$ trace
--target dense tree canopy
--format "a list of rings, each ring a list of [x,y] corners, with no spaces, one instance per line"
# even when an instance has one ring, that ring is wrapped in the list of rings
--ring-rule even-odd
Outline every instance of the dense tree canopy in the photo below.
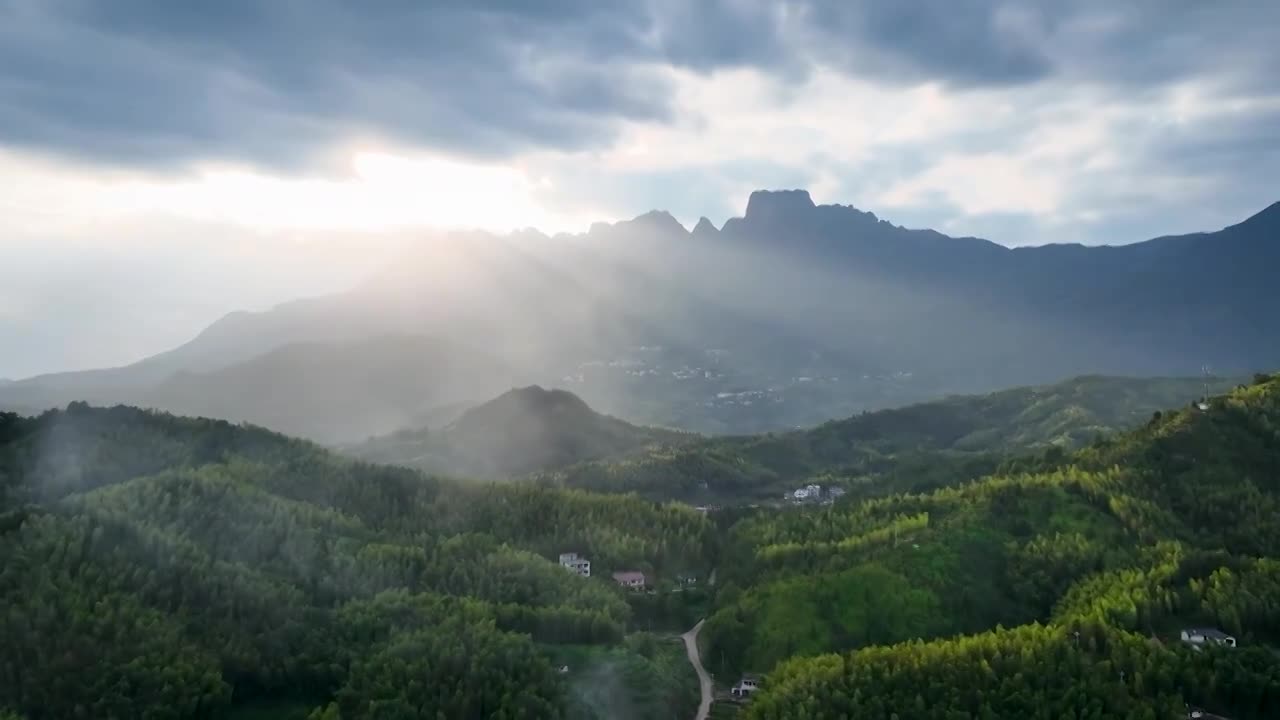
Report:
[[[712,545],[711,525],[691,508],[526,485],[471,484],[342,460],[309,443],[217,421],[190,420],[125,408],[99,409],[78,404],[32,419],[0,415],[0,601],[0,703],[31,718],[216,718],[286,699],[322,718],[459,717],[540,718],[567,715],[573,678],[554,672],[548,648],[563,644],[610,647],[623,658],[643,659],[623,642],[633,615],[627,596],[608,579],[608,570],[642,568],[656,579],[679,572],[703,573]],[[558,566],[555,557],[566,550],[590,556],[600,577],[582,579]],[[688,695],[672,691],[672,703],[688,704]]]
[[[764,688],[745,708],[747,718],[797,718],[1171,718],[1196,705],[1237,720],[1280,717],[1280,380],[1263,377],[1201,407],[1164,411],[1130,432],[1023,454],[956,449],[985,443],[954,418],[882,428],[893,448],[892,470],[863,477],[868,488],[830,506],[735,508],[707,516],[683,505],[562,488],[557,481],[473,483],[340,459],[316,446],[251,427],[79,404],[32,419],[0,414],[0,705],[0,718],[453,718],[647,718],[691,715],[698,689],[678,641],[646,632],[686,628],[711,604],[702,635],[704,661],[723,683],[746,671],[767,673]],[[774,467],[890,447],[829,438],[831,444],[773,457]],[[1178,637],[1186,627],[1216,627],[1236,637],[1239,647],[1188,648]],[[761,437],[713,461],[726,467],[756,467],[774,439]],[[662,593],[627,594],[608,580],[609,571],[641,569]],[[589,556],[594,577],[581,578],[556,564],[561,551]],[[687,577],[706,578],[716,568],[717,585],[684,586]],[[913,437],[946,448],[910,451]]]
[[[765,690],[748,709],[752,718],[1163,718],[1179,716],[1190,703],[1235,718],[1268,718],[1280,713],[1280,653],[1272,649],[1280,620],[1280,542],[1276,521],[1280,496],[1280,381],[1264,377],[1200,407],[1162,413],[1134,432],[1098,440],[1075,453],[1005,462],[1001,474],[925,494],[903,494],[816,510],[750,513],[731,527],[722,555],[723,586],[707,626],[709,657],[723,672],[770,671]],[[1179,641],[1179,631],[1188,627],[1216,627],[1234,635],[1241,647],[1194,650]]]

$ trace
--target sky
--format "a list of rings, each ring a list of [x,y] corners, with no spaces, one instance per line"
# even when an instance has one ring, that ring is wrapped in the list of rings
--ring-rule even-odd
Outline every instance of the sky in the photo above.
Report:
[[[1280,199],[1280,42],[1280,3],[1264,0],[1076,0],[903,0],[699,0],[227,0],[187,4],[160,0],[0,0],[0,378],[125,363],[177,345],[226,312],[344,289],[434,228],[584,230],[591,224],[665,208],[688,227],[704,214],[717,224],[741,212],[752,189],[807,188],[818,202],[855,205],[898,224],[1022,245],[1052,242],[1118,243],[1227,226]]]

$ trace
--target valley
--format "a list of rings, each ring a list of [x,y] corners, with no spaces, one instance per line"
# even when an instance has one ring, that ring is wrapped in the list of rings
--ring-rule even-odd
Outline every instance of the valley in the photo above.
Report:
[[[816,461],[903,448],[926,452],[894,470],[869,476],[831,505],[727,506],[708,512],[687,505],[523,480],[462,480],[343,458],[310,443],[251,427],[80,403],[36,418],[0,417],[0,604],[7,609],[0,704],[37,719],[85,708],[102,715],[320,718],[417,717],[428,707],[460,715],[590,718],[692,717],[700,713],[698,681],[678,635],[696,625],[700,655],[716,686],[711,716],[836,718],[854,711],[879,718],[904,705],[926,718],[934,707],[1055,719],[1082,692],[1099,716],[1162,714],[1186,701],[1237,718],[1266,718],[1280,705],[1280,666],[1269,647],[1280,639],[1275,611],[1279,466],[1280,380],[1262,376],[1210,398],[1195,393],[1203,381],[1092,378],[859,416],[797,434],[846,437],[845,449]],[[594,413],[568,393],[524,388],[481,412],[497,424],[565,420],[576,435],[585,419],[628,434],[638,428]],[[1196,653],[1177,639],[1180,627],[1215,626],[1239,640],[1239,648]],[[1001,450],[998,464],[965,476],[943,457],[970,447]],[[1049,667],[1064,683],[1011,687],[972,673],[986,666],[1041,677]],[[946,468],[925,488],[903,488],[899,482],[935,462]],[[730,698],[725,691],[745,676],[765,678],[750,698]],[[1199,403],[1148,413],[1145,403],[1189,393]],[[644,431],[624,454],[674,440],[663,431]],[[568,551],[590,560],[590,578],[560,568]],[[646,591],[620,589],[611,575],[641,577]]]
[[[1280,694],[1280,3],[751,0],[491,2],[308,0],[0,0],[0,720],[1280,720]]]

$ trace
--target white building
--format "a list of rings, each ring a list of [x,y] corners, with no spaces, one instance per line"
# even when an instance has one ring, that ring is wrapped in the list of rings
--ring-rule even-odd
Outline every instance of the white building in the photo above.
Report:
[[[582,577],[590,577],[591,572],[590,567],[590,561],[581,557],[576,553],[561,553],[559,556],[559,563],[567,569]]]
[[[1199,628],[1186,629],[1181,632],[1181,640],[1186,643],[1197,648],[1212,644],[1234,648],[1237,644],[1235,638],[1217,629]]]
[[[791,493],[792,497],[797,501],[804,500],[817,500],[821,494],[821,486],[816,484],[810,484],[802,488],[797,489]]]
[[[755,676],[749,675],[744,675],[741,679],[738,685],[731,688],[731,695],[741,697],[745,697],[749,696],[760,688],[761,679]]]

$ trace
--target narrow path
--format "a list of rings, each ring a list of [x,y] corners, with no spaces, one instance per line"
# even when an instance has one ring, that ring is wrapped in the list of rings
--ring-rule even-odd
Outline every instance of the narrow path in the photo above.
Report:
[[[701,695],[701,700],[695,720],[707,720],[713,699],[713,686],[711,678],[701,663],[697,641],[698,635],[706,620],[702,619],[694,627],[681,636],[686,648],[687,655],[699,678]]]

